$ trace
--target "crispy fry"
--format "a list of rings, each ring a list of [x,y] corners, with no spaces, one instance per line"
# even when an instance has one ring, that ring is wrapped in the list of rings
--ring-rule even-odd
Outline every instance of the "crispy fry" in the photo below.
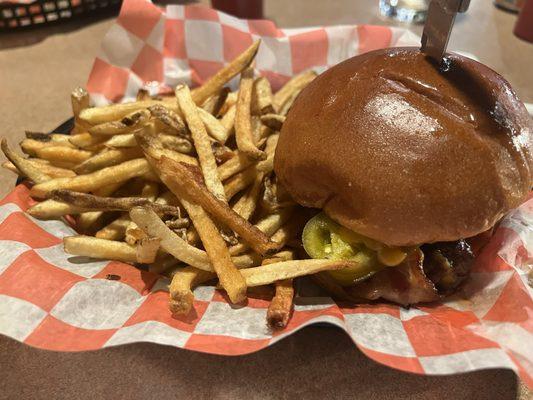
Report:
[[[156,213],[148,208],[140,207],[135,207],[130,212],[130,217],[147,235],[160,238],[161,240],[161,248],[182,262],[203,270],[213,272],[213,268],[205,251],[199,249],[190,245],[167,227],[163,221],[158,217]],[[232,258],[235,265],[240,268],[247,268],[260,262],[258,255],[246,254]]]
[[[342,269],[353,265],[353,262],[347,261],[336,261],[324,259],[308,259],[306,260],[296,260],[279,262],[263,266],[245,269],[240,271],[246,280],[247,286],[251,287],[271,284],[277,281],[295,278],[301,276],[313,274],[321,271]]]
[[[263,173],[259,173],[256,177],[254,182],[244,195],[237,201],[233,207],[233,210],[244,219],[249,220],[255,212],[259,197],[261,193],[263,177]]]
[[[258,172],[255,166],[251,166],[240,173],[232,177],[225,182],[224,186],[224,190],[226,194],[228,201],[232,199],[236,194],[245,189],[252,184],[255,180]]]
[[[76,164],[80,163],[86,160],[94,154],[88,151],[71,148],[62,146],[50,146],[48,147],[39,148],[35,150],[36,156],[42,159],[47,160],[53,163],[57,161],[62,162],[70,162]]]
[[[290,209],[284,209],[273,213],[263,218],[256,223],[255,227],[265,234],[266,236],[270,237],[278,231],[282,226],[290,217],[292,210]],[[241,254],[247,250],[248,250],[248,246],[244,243],[240,243],[236,245],[229,248],[230,254],[235,255]]]
[[[90,151],[103,147],[102,143],[108,138],[104,137],[94,136],[87,132],[69,136],[69,142],[75,146],[82,149],[86,149]]]
[[[44,142],[48,143],[52,146],[56,146],[60,145],[68,147],[74,147],[70,143],[69,138],[70,140],[70,135],[55,133],[47,133],[39,132],[25,131],[25,135],[27,139],[32,139],[28,142],[38,141],[39,142]]]
[[[245,170],[254,163],[243,154],[238,151],[237,155],[218,167],[219,178],[224,181],[238,173]],[[255,170],[267,173],[271,172],[273,168],[273,160],[279,136],[277,133],[268,137],[266,144],[265,151],[268,159],[259,162],[255,168]],[[229,195],[226,185],[230,184],[229,179],[225,185],[226,194],[229,199],[241,189],[234,193],[232,189]],[[254,174],[254,172],[247,172],[250,176]],[[245,181],[249,184],[251,182]]]
[[[124,237],[128,226],[131,221],[128,214],[124,214],[96,232],[95,235],[96,238],[111,240],[122,240]]]
[[[161,142],[164,148],[175,151],[180,153],[184,153],[188,154],[192,153],[193,147],[190,141],[184,138],[177,136],[165,134],[158,134],[158,138]]]
[[[26,160],[31,163],[33,163],[45,174],[51,178],[68,177],[72,177],[77,175],[74,171],[63,168],[57,167],[48,163],[48,161],[35,158],[31,158]],[[12,162],[5,161],[2,166],[22,176],[23,175],[16,167]]]
[[[51,192],[51,196],[54,200],[64,202],[85,210],[110,211],[129,211],[135,207],[148,207],[158,213],[164,215],[168,215],[181,216],[181,211],[179,207],[165,204],[161,204],[157,202],[153,202],[149,199],[141,197],[125,197],[119,198],[101,197],[84,193],[79,193],[67,190],[56,190]]]
[[[78,87],[71,92],[71,104],[74,117],[78,117],[81,111],[89,107],[89,102],[90,100],[88,92],[82,87]]]
[[[186,218],[176,218],[178,219],[169,220],[165,221],[165,225],[171,229],[178,229],[185,228],[189,227],[190,221]]]
[[[221,89],[229,81],[238,74],[251,63],[255,56],[261,41],[256,41],[247,49],[214,75],[207,80],[204,84],[194,90],[191,95],[193,100],[196,104],[202,104],[211,96]]]
[[[252,114],[256,115],[260,115],[274,112],[274,109],[272,103],[273,100],[272,91],[269,81],[264,77],[260,77],[255,80],[253,88],[252,101],[251,105]]]
[[[235,123],[236,109],[237,111],[236,104],[233,104],[224,115],[220,120],[221,125],[223,126],[225,130],[225,134],[222,142],[225,143],[228,139],[234,132]]]
[[[137,261],[136,252],[135,248],[125,243],[91,237],[89,236],[78,235],[63,238],[65,252],[74,255],[103,259],[109,259],[133,263]]]
[[[170,110],[166,107],[162,105],[158,104],[148,108],[151,115],[164,126],[169,129],[175,134],[184,138],[189,139],[190,137],[188,130],[181,116],[175,112]]]
[[[221,223],[227,226],[240,236],[244,240],[256,251],[261,254],[267,254],[277,249],[277,246],[273,243],[260,231],[233,211],[227,204],[222,202],[217,199],[207,190],[199,178],[198,174],[192,171],[186,164],[178,163],[167,158],[163,157],[158,164],[162,181],[182,200],[183,196],[195,201]]]
[[[137,147],[133,148],[123,148],[106,150],[95,155],[85,161],[74,168],[74,171],[79,174],[87,174],[103,168],[110,167],[142,156],[143,154],[140,148]]]
[[[237,102],[238,94],[237,92],[231,92],[227,95],[226,99],[218,113],[218,116],[225,116],[228,111],[229,111],[231,107],[235,106],[236,102]]]
[[[144,159],[134,159],[115,166],[108,167],[86,175],[82,175],[70,178],[58,178],[35,185],[31,190],[31,195],[35,197],[45,197],[49,192],[59,189],[67,189],[82,192],[89,192],[107,185],[123,182],[134,177],[140,176],[151,171],[148,161]]]
[[[198,114],[204,125],[206,130],[212,138],[216,140],[221,143],[225,142],[226,138],[226,129],[217,118],[212,115],[199,106],[197,109]]]
[[[137,147],[137,142],[133,133],[126,134],[118,135],[113,136],[104,143],[105,146],[111,148],[126,148]]]
[[[164,155],[176,161],[183,162],[194,165],[198,165],[197,159],[185,154],[164,148],[164,147],[161,141],[155,133],[155,128],[153,124],[147,124],[144,128],[135,133],[136,139],[146,156],[154,159],[158,159],[163,155]]]
[[[150,95],[149,91],[143,88],[140,88],[137,93],[136,97],[136,101],[141,101],[148,100],[150,99]]]
[[[56,147],[60,146],[73,148],[74,146],[69,142],[64,142],[44,141],[32,139],[24,139],[18,144],[24,153],[30,156],[37,156],[37,150],[39,150],[48,147]]]
[[[210,141],[205,128],[198,114],[197,109],[191,97],[189,88],[183,85],[179,85],[175,92],[180,108],[183,113],[191,133],[198,156],[203,177],[206,185],[209,190],[215,197],[224,202],[226,201],[223,185],[218,177],[216,161],[211,149]]]
[[[112,214],[106,213],[99,211],[90,211],[79,214],[76,220],[76,231],[89,235],[93,235],[112,220],[118,216],[117,214]]]
[[[211,96],[201,105],[202,109],[203,109],[213,116],[217,116],[222,107],[225,103],[227,97],[230,92],[230,88],[224,87],[217,93]]]
[[[237,146],[239,150],[254,160],[261,160],[266,158],[266,154],[257,148],[253,136],[250,110],[253,85],[253,69],[247,68],[242,72],[236,109],[235,122],[235,131]]]
[[[229,298],[232,303],[240,303],[246,299],[246,285],[244,280],[240,273],[232,261],[228,250],[225,243],[218,230],[213,222],[201,206],[197,205],[185,198],[181,198],[181,203],[186,210],[198,233],[203,244],[209,259],[218,277],[220,283],[227,293]]]
[[[11,161],[22,175],[27,177],[35,183],[38,184],[46,182],[51,180],[51,177],[42,171],[42,169],[36,164],[29,161],[23,157],[19,155],[10,149],[5,138],[2,138],[1,143],[1,148],[7,159]]]
[[[280,131],[284,122],[286,117],[284,115],[280,115],[272,113],[268,113],[268,114],[261,115],[260,119],[263,124],[275,131]]]
[[[118,135],[130,133],[147,121],[151,114],[148,110],[143,109],[132,112],[118,121],[105,122],[88,128],[88,132],[94,135]]]
[[[56,219],[61,217],[65,215],[73,215],[82,213],[88,211],[88,210],[66,203],[57,200],[49,199],[35,204],[29,208],[26,212],[33,217],[41,220]]]
[[[96,125],[107,122],[119,120],[131,113],[156,105],[163,105],[172,111],[176,112],[178,108],[173,98],[164,98],[161,100],[148,100],[125,103],[108,105],[108,106],[88,108],[81,111],[79,117],[79,119],[92,125]]]
[[[183,267],[179,260],[175,259],[174,257],[169,254],[163,254],[159,256],[154,262],[149,264],[148,269],[150,272],[158,274],[163,274],[167,275],[167,270],[176,268]]]
[[[292,279],[286,279],[275,283],[275,294],[267,310],[267,324],[273,328],[280,329],[286,327],[291,315],[293,307],[294,289]]]
[[[160,245],[160,239],[155,237],[145,237],[137,241],[136,248],[136,252],[137,262],[147,264],[154,262],[156,258]]]
[[[212,141],[211,145],[213,153],[217,162],[218,163],[222,163],[234,157],[235,156],[235,152],[228,147],[216,141]]]
[[[291,102],[291,97],[293,101],[296,95],[318,75],[315,72],[310,70],[297,75],[289,80],[278,92],[274,94],[273,99],[273,105],[278,114],[282,114],[280,111],[287,103]]]
[[[174,274],[169,289],[169,305],[170,311],[174,314],[180,314],[185,315],[189,313],[193,304],[194,296],[192,289],[196,286],[217,277],[213,272],[208,272],[189,266],[183,268],[179,268]]]
[[[246,155],[238,151],[237,151],[236,155],[218,167],[219,178],[223,181],[240,172],[244,170],[248,167],[254,163],[254,161],[250,160]]]

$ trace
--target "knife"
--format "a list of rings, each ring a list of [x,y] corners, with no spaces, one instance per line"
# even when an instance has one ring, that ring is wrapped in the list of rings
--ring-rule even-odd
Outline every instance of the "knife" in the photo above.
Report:
[[[444,56],[455,18],[458,12],[464,13],[469,7],[470,0],[432,0],[429,6],[427,19],[424,28],[421,41],[421,50],[439,65],[442,64]]]

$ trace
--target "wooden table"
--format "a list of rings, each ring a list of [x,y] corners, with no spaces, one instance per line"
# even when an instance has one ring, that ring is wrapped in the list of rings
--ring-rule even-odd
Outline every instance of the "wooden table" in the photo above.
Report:
[[[339,330],[310,327],[261,352],[247,356],[231,358],[205,355],[157,345],[138,344],[86,353],[56,353],[32,349],[0,336],[0,399],[109,398],[268,399],[288,398],[415,399],[439,398],[462,399],[526,399],[529,395],[510,371],[491,370],[446,377],[427,377],[408,374],[389,369],[366,359],[353,345],[345,334]],[[2,134],[13,144],[21,140],[25,130],[48,131],[70,116],[68,96],[72,88],[85,83],[100,42],[113,20],[106,19],[90,23],[69,23],[50,28],[0,36],[0,109],[2,113]],[[523,101],[533,102],[533,81],[529,72],[533,63],[533,45],[524,42],[511,35],[516,16],[497,9],[487,0],[473,0],[468,15],[458,17],[449,48],[472,53],[509,80]],[[378,24],[395,24],[377,16],[377,0],[341,0],[327,1],[291,0],[266,0],[266,15],[282,27],[365,23]],[[0,195],[5,195],[13,186],[15,180],[12,174],[0,170]],[[415,33],[421,34],[422,26],[410,26]]]

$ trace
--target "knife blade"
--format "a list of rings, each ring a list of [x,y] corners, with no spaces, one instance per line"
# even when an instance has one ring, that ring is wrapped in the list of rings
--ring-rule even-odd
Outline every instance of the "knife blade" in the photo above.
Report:
[[[470,0],[432,0],[429,6],[428,13],[422,36],[421,45],[421,50],[440,65],[442,62],[451,33],[457,12],[465,12],[468,8]]]

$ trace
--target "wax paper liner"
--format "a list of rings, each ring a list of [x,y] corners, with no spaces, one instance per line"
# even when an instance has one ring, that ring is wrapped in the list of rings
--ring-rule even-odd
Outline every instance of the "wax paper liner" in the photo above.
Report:
[[[491,368],[508,368],[516,371],[529,386],[533,386],[533,310],[532,293],[527,281],[531,271],[533,244],[533,198],[506,217],[478,258],[468,281],[458,293],[444,302],[405,309],[391,304],[351,305],[337,303],[321,292],[309,292],[296,298],[294,314],[286,330],[273,332],[264,324],[269,297],[252,295],[245,307],[230,307],[222,293],[209,286],[195,289],[194,311],[184,318],[172,318],[167,309],[167,279],[119,262],[94,260],[66,255],[62,249],[61,238],[75,232],[63,221],[38,221],[22,213],[32,203],[27,185],[20,185],[0,203],[0,333],[35,347],[63,351],[89,350],[133,342],[147,341],[215,354],[240,355],[261,349],[307,325],[321,322],[335,325],[346,331],[360,350],[374,360],[394,368],[417,373],[437,375]],[[105,37],[87,86],[98,103],[132,97],[143,84],[157,93],[182,81],[195,85],[202,81],[259,37],[263,40],[255,67],[278,87],[292,75],[309,68],[322,70],[349,56],[376,48],[394,45],[417,44],[413,36],[404,30],[372,26],[344,26],[280,30],[270,21],[243,21],[207,8],[195,6],[168,6],[165,12],[143,0],[126,0],[117,22]],[[116,274],[120,280],[106,279]],[[150,80],[162,83],[145,85]]]

